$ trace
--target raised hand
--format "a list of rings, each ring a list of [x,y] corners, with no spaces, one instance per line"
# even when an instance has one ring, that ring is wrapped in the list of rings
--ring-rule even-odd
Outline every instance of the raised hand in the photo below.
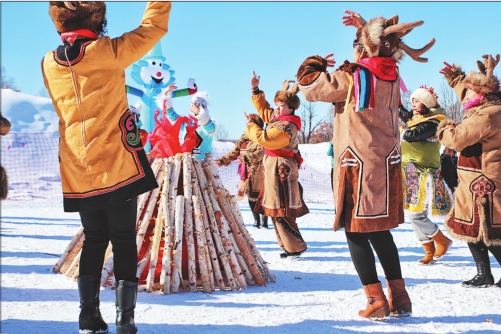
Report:
[[[171,84],[163,91],[164,95],[169,95],[170,92],[178,89],[177,88],[177,87],[175,82]]]
[[[336,62],[334,59],[334,54],[332,53],[327,55],[323,58],[327,61],[327,67],[334,67],[334,66]]]
[[[246,112],[243,112],[244,116],[246,120],[246,124],[248,124],[251,120],[251,119],[250,115],[247,115]]]
[[[251,84],[251,88],[254,89],[258,87],[259,85],[260,80],[260,76],[256,76],[255,71],[253,71],[253,75],[250,82]]]
[[[454,64],[454,62],[452,65],[447,63],[448,62],[444,62],[445,66],[445,67],[440,70],[439,73],[445,75],[446,75],[451,72],[456,68]]]
[[[365,25],[366,21],[357,13],[352,11],[346,10],[344,10],[344,12],[350,15],[344,16],[342,18],[342,23],[346,26],[353,26],[357,28],[357,29]]]

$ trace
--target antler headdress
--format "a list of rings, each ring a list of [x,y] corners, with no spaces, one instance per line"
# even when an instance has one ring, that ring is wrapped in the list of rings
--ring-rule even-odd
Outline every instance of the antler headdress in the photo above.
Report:
[[[401,38],[411,32],[414,28],[423,24],[423,21],[418,21],[407,23],[398,23],[399,18],[397,14],[387,19],[381,17],[375,18],[367,22],[357,13],[349,11],[345,11],[351,14],[350,19],[344,21],[345,25],[352,25],[358,28],[357,35],[359,42],[371,57],[377,56],[393,58],[395,61],[399,61],[403,56],[403,51],[416,61],[421,62],[427,62],[429,59],[420,57],[424,53],[430,49],[436,43],[433,37],[429,43],[420,49],[415,49],[411,48],[404,43]]]
[[[465,87],[470,89],[480,94],[496,93],[500,91],[500,86],[499,79],[493,75],[493,71],[496,66],[500,60],[500,56],[501,55],[497,54],[495,59],[490,55],[485,55],[485,54],[481,57],[485,60],[481,61],[477,61],[478,69],[479,67],[480,72],[469,72],[467,76],[465,77],[464,82]]]
[[[287,104],[291,109],[296,110],[300,107],[300,98],[295,95],[299,92],[299,88],[297,83],[293,85],[289,90],[290,83],[296,82],[292,80],[285,80],[282,84],[282,89],[276,93],[274,101],[281,101]]]

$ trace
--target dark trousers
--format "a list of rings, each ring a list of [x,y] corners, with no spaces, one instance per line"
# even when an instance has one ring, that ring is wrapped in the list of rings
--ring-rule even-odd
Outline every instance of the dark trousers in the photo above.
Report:
[[[255,221],[259,222],[260,220],[260,214],[254,211],[255,206],[257,201],[254,201],[248,200],[250,209]],[[262,221],[263,223],[268,221],[268,217],[264,215],[262,215]]]
[[[476,243],[467,242],[468,246],[473,257],[476,263],[481,262],[485,263],[490,264],[489,256],[488,252],[490,251],[501,266],[501,245],[492,245],[488,246],[482,241],[480,241]]]
[[[364,233],[346,232],[345,231],[349,248],[353,263],[363,285],[375,284],[379,282],[374,255],[371,245],[376,253],[383,269],[387,280],[401,279],[402,277],[398,251],[390,231],[379,231],[377,232]]]
[[[113,249],[114,273],[116,281],[123,280],[136,282],[137,259],[136,230],[137,200],[135,198],[123,202],[116,206],[101,210],[86,212],[79,212],[84,230],[85,239],[83,244],[79,270],[79,275],[89,275],[101,277],[101,273],[103,266],[105,253],[110,241]]]

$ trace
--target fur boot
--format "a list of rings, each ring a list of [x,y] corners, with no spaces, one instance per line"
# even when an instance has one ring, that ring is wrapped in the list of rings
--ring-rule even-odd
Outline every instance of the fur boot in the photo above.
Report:
[[[386,318],[390,314],[389,305],[383,290],[381,282],[373,284],[365,285],[363,287],[367,297],[367,305],[365,310],[361,310],[357,313],[363,317],[375,320],[382,319]]]
[[[390,310],[390,316],[395,317],[406,317],[412,315],[412,306],[410,298],[405,288],[405,283],[403,279],[397,279],[393,280],[387,280],[388,292],[388,299]]]
[[[79,334],[104,333],[108,333],[108,327],[101,315],[99,307],[100,303],[99,297],[100,291],[100,277],[88,275],[82,275],[84,276],[79,276],[77,280],[80,299],[80,307],[81,309],[79,317]]]
[[[446,253],[453,243],[451,239],[447,238],[439,229],[438,231],[432,238],[435,242],[436,244],[435,249],[436,247],[435,253],[433,257],[436,260],[441,259]]]
[[[425,252],[425,256],[421,259],[417,261],[421,264],[424,265],[430,264],[435,262],[434,258],[435,250],[435,245],[433,240],[431,240],[431,241],[424,244],[422,244],[422,246]]]
[[[480,261],[476,263],[477,273],[472,279],[462,282],[462,287],[488,287],[494,284],[494,280],[493,276],[491,272],[490,263]]]

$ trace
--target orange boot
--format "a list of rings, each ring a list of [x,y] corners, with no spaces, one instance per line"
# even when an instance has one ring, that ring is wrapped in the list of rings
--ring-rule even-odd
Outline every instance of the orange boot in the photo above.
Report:
[[[429,240],[431,241],[423,244],[422,245],[425,252],[425,256],[421,259],[417,261],[421,264],[426,265],[435,262],[434,258],[435,250],[435,245],[433,240]]]
[[[448,238],[439,230],[438,231],[432,238],[435,242],[436,244],[436,248],[435,253],[433,258],[436,260],[441,259],[446,253],[452,244],[452,240]]]
[[[390,316],[395,317],[406,317],[412,315],[412,305],[408,294],[405,288],[405,284],[403,279],[397,279],[393,280],[387,280],[388,292],[388,299],[390,311]]]
[[[390,314],[389,305],[383,290],[382,287],[381,282],[378,283],[366,285],[363,286],[365,292],[368,300],[366,310],[361,310],[357,313],[363,317],[376,320],[380,320],[386,317]]]

